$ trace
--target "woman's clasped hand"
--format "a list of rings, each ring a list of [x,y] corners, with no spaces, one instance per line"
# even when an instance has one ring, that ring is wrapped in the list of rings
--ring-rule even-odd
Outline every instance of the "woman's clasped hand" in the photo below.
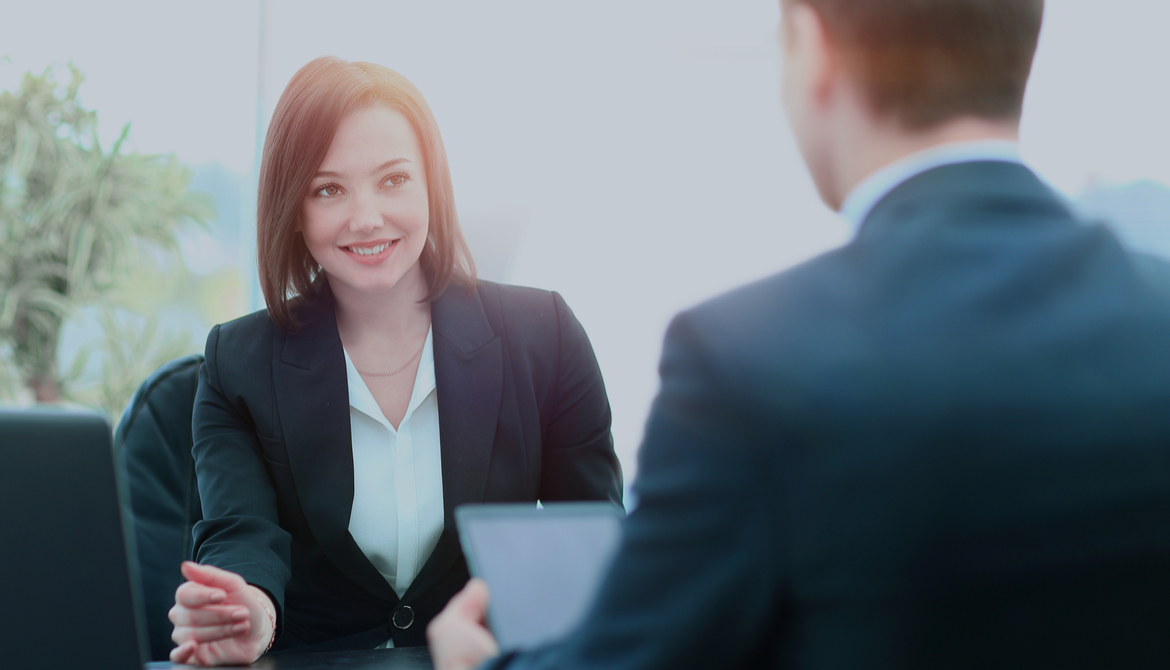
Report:
[[[206,665],[249,664],[265,652],[274,635],[275,609],[266,593],[246,582],[238,574],[207,565],[184,561],[180,569],[187,581],[178,588],[175,595],[176,605],[169,611],[169,618],[175,627],[172,637],[177,646],[170,654],[171,663]]]

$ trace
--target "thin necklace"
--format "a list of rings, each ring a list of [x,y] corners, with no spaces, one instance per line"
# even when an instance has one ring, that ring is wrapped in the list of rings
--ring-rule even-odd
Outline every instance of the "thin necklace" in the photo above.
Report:
[[[404,371],[422,352],[427,341],[425,337],[419,349],[401,367],[394,371],[386,373],[376,373],[363,371],[359,370],[359,373],[364,376],[375,377],[387,377],[394,376]]]

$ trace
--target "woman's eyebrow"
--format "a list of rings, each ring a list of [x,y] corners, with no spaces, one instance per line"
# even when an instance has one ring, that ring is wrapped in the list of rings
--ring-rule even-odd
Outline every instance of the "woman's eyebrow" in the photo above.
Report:
[[[370,171],[371,174],[379,172],[399,164],[412,162],[410,159],[403,157],[393,159],[389,160]],[[313,178],[325,177],[334,178],[344,177],[343,173],[332,171],[323,170],[316,173]]]
[[[387,161],[371,171],[371,173],[376,173],[402,163],[407,163],[411,162],[410,159],[404,157],[400,157]]]

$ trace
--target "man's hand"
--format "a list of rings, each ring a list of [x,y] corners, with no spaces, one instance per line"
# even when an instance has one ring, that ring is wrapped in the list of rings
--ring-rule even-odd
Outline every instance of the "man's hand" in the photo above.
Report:
[[[275,609],[266,593],[248,584],[238,574],[210,566],[185,561],[180,568],[187,581],[178,587],[175,597],[176,603],[167,616],[175,626],[172,638],[178,645],[170,654],[170,662],[195,665],[246,665],[254,661],[266,650],[273,633],[271,614]]]
[[[484,625],[485,615],[489,598],[489,591],[485,582],[477,578],[471,580],[459,593],[454,596],[444,609],[427,627],[427,636],[435,670],[470,670],[490,658],[499,654],[498,643]]]

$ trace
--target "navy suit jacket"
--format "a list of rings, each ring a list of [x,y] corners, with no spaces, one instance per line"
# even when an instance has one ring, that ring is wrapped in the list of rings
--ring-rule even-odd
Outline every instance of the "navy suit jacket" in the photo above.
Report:
[[[211,329],[193,414],[194,454],[204,519],[193,528],[196,560],[234,571],[271,594],[279,610],[277,650],[310,647],[317,650],[372,648],[393,636],[395,646],[425,645],[425,626],[469,578],[453,521],[453,510],[462,503],[576,500],[606,500],[621,505],[622,479],[610,432],[611,415],[601,375],[586,334],[557,293],[483,282],[471,293],[454,286],[431,304],[441,448],[445,526],[435,549],[400,600],[348,533],[354,478],[345,363],[328,282],[321,282],[317,300],[304,305],[298,315],[307,324],[295,334],[284,332],[261,311]]]
[[[662,388],[650,416],[634,488],[641,501],[626,522],[624,543],[589,618],[575,634],[560,644],[496,661],[511,668],[995,668],[1166,667],[1170,659],[1170,269],[1165,263],[1127,253],[1103,227],[1080,223],[1028,169],[1011,163],[981,162],[938,167],[904,182],[877,205],[851,243],[791,270],[735,291],[677,316],[668,330],[661,363]]]

